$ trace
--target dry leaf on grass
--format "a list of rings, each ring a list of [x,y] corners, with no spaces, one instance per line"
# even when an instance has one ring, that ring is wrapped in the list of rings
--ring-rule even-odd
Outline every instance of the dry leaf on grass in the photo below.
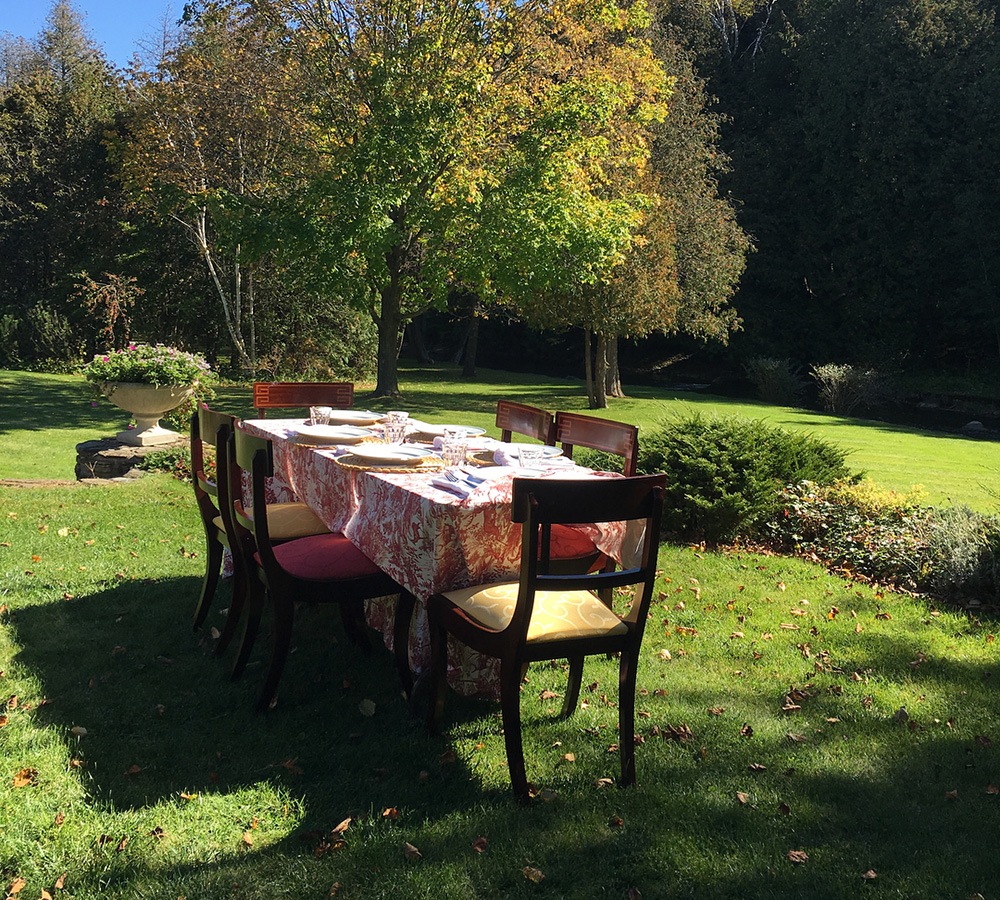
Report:
[[[800,864],[804,863],[808,860],[808,856],[806,852],[801,850],[789,850],[787,856],[787,857],[793,864]]]
[[[865,872],[861,876],[863,880],[870,881],[874,880],[878,877],[876,872],[872,869],[870,869]]]
[[[737,791],[735,795],[740,805],[747,805],[749,802],[749,796],[746,792]]]
[[[482,853],[487,849],[487,837],[479,837],[472,843],[472,849],[477,853]]]
[[[524,877],[533,882],[540,884],[545,878],[545,874],[538,869],[530,866],[526,866],[521,870]]]
[[[406,859],[413,860],[418,860],[422,858],[422,855],[418,848],[408,842],[404,842],[404,855]]]
[[[8,891],[8,895],[11,897],[15,897],[23,890],[27,883],[25,878],[17,877],[13,881]]]
[[[31,785],[35,783],[38,774],[36,769],[29,767],[25,767],[18,771],[13,778],[13,787],[22,787]]]

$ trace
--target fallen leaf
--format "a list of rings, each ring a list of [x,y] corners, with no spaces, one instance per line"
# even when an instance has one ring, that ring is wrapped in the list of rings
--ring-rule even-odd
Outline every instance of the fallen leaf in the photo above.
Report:
[[[545,700],[553,699],[559,697],[560,695],[550,690],[547,689],[542,691],[540,695],[540,699]]]
[[[741,736],[747,737],[751,737],[753,734],[753,730],[752,726],[748,723],[744,723],[739,732]]]
[[[808,856],[803,850],[790,850],[787,855],[787,857],[793,864],[802,864],[808,860]]]
[[[524,877],[535,883],[540,883],[545,879],[545,875],[538,869],[530,866],[526,866],[521,870]]]
[[[741,805],[747,805],[749,802],[749,795],[740,791],[736,791],[736,798]]]
[[[569,762],[575,762],[575,754],[571,752],[562,755],[562,760]]]
[[[794,743],[802,743],[806,742],[807,738],[805,735],[793,733],[786,733],[786,739]]]
[[[606,777],[602,777],[595,780],[594,785],[599,788],[613,785],[614,783],[613,779]]]
[[[477,853],[482,853],[486,851],[488,841],[486,837],[480,837],[475,839],[472,845],[472,849]]]
[[[1000,788],[992,783],[987,785],[985,790],[987,794],[992,795],[996,795],[1000,794]]]
[[[36,769],[27,767],[18,771],[13,778],[13,787],[22,787],[34,784],[38,774]]]
[[[865,872],[861,876],[863,880],[870,881],[874,880],[878,877],[876,872],[872,869],[870,869]]]
[[[365,698],[359,704],[359,710],[362,715],[366,717],[370,717],[374,715],[376,708],[376,704],[371,699]]]
[[[762,764],[757,763],[753,763],[748,765],[748,771],[754,774],[758,774],[762,773],[766,770],[766,766]]]
[[[781,815],[787,816],[791,815],[791,811],[789,806],[786,802],[782,801],[778,803],[778,810]]]
[[[304,770],[299,767],[296,763],[297,761],[297,757],[287,759],[281,764],[291,775],[300,775],[304,774]]]
[[[439,755],[438,760],[439,764],[445,765],[446,764],[451,764],[455,762],[457,758],[454,749],[449,749]]]
[[[611,828],[619,828],[623,827],[624,822],[620,815],[615,814],[610,817],[607,825]]]
[[[54,821],[56,827],[61,827],[65,821],[66,817],[64,812],[61,811],[56,814]]]
[[[949,800],[957,800],[958,796],[957,790],[944,791],[944,799]]]
[[[132,764],[124,773],[125,776],[133,776],[139,774],[141,771],[141,767],[136,764]]]
[[[179,795],[182,800],[190,801],[196,799],[199,795],[196,793],[185,793],[183,792]]]
[[[120,840],[116,846],[115,852],[122,852],[125,848],[127,844],[129,839],[127,835],[124,835]]]
[[[161,840],[166,837],[166,833],[162,827],[156,826],[149,832],[149,836],[150,836],[157,840]]]
[[[57,890],[61,890],[64,888],[66,879],[68,872],[63,872],[55,882],[54,887]]]
[[[717,716],[721,716],[725,711],[725,707],[714,707],[707,710],[712,715]]]
[[[408,842],[404,842],[404,857],[410,860],[418,860],[422,858],[422,855],[418,848]]]
[[[244,831],[242,838],[242,844],[247,847],[253,847],[253,839],[252,835],[250,831]]]

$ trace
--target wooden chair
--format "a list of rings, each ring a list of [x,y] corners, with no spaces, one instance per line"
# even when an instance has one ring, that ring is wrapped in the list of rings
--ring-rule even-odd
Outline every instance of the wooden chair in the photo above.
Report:
[[[581,686],[584,656],[620,652],[619,697],[619,740],[623,786],[635,782],[634,743],[634,698],[638,657],[654,584],[665,478],[664,474],[623,479],[563,480],[514,479],[512,521],[522,523],[522,544],[519,580],[477,586],[432,595],[428,604],[432,654],[431,675],[432,698],[427,718],[428,731],[435,731],[441,719],[446,690],[448,633],[472,648],[500,660],[501,704],[509,774],[515,794],[523,801],[529,796],[521,735],[520,686],[526,665],[534,661],[567,658],[571,665],[562,713],[567,716],[575,710]],[[545,575],[551,530],[553,524],[644,519],[644,530],[637,562],[627,561],[627,568],[574,575]],[[628,586],[636,589],[626,615],[618,616],[600,600],[597,593]]]
[[[229,458],[233,470],[250,470],[251,500],[249,512],[238,499],[234,501],[234,521],[242,554],[249,571],[245,627],[234,676],[241,674],[255,640],[265,601],[269,599],[274,618],[273,647],[267,675],[256,705],[257,711],[265,711],[276,703],[277,688],[290,648],[295,604],[301,602],[333,602],[338,604],[345,629],[354,642],[368,647],[363,603],[366,599],[402,593],[400,586],[384,573],[342,534],[327,532],[278,543],[273,540],[270,529],[270,509],[265,496],[266,479],[273,476],[273,446],[270,440],[252,435],[237,426],[230,439]],[[407,597],[412,610],[412,597]]]
[[[190,430],[191,438],[190,442],[194,490],[206,538],[206,566],[202,587],[193,620],[193,627],[196,631],[203,625],[213,601],[222,568],[224,549],[232,550],[230,536],[233,532],[231,521],[231,507],[225,469],[226,443],[234,426],[235,416],[201,407],[192,416]],[[246,588],[244,572],[241,566],[234,569],[233,592],[234,602],[241,607]],[[214,448],[218,471],[213,479],[205,473],[205,443]]]
[[[501,429],[501,441],[510,442],[513,433],[527,436],[548,445],[555,445],[554,416],[543,409],[507,400],[497,400],[496,427]]]
[[[560,442],[566,456],[572,458],[574,446],[580,446],[621,456],[624,460],[623,473],[627,478],[636,475],[639,450],[637,426],[575,413],[556,412],[555,423],[556,441]]]
[[[354,384],[347,382],[255,382],[253,386],[253,402],[258,418],[265,418],[267,408],[285,408],[319,406],[327,406],[343,409],[351,408],[353,404]]]

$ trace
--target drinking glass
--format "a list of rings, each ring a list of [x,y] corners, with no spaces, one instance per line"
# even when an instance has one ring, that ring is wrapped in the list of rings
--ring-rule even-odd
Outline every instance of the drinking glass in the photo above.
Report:
[[[518,453],[519,465],[526,468],[537,467],[542,458],[542,450],[540,446],[524,445],[520,445]]]
[[[332,408],[325,406],[310,406],[310,421],[312,425],[325,425],[329,424],[330,417],[332,413]]]
[[[452,429],[446,429],[443,437],[442,456],[447,466],[458,466],[465,463],[468,446],[466,433]]]
[[[386,442],[392,445],[398,445],[403,443],[407,429],[407,425],[406,420],[395,420],[389,419],[384,426],[384,434]]]

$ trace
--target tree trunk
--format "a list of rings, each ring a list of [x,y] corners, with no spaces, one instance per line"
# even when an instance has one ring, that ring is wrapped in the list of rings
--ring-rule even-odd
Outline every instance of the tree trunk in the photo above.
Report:
[[[606,355],[607,367],[605,382],[605,389],[607,397],[620,398],[625,397],[621,382],[619,364],[619,340],[617,336],[607,338],[607,351]]]
[[[607,375],[607,337],[603,334],[598,332],[595,353],[594,390],[591,408],[598,409],[607,409],[606,379]]]
[[[476,361],[479,331],[479,317],[473,313],[468,331],[465,347],[462,375],[466,378],[474,378],[476,374]]]
[[[590,408],[595,408],[596,401],[594,387],[591,338],[591,332],[589,328],[584,328],[584,347],[585,379],[588,398],[588,403]]]
[[[399,277],[392,277],[380,294],[381,302],[380,314],[375,318],[378,334],[377,380],[374,397],[399,397],[397,356],[399,345],[399,336],[402,323],[401,308],[401,283]]]

